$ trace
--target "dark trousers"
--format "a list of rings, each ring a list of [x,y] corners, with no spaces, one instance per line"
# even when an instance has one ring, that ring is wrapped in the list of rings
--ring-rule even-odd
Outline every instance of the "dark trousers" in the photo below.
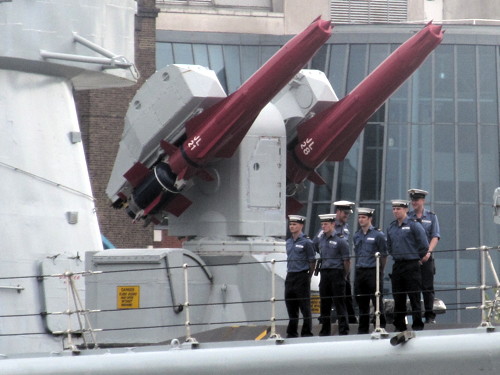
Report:
[[[301,336],[312,336],[312,321],[310,297],[310,278],[308,272],[288,272],[285,281],[285,302],[289,318],[289,323],[287,329],[287,337],[298,337],[299,309],[303,317],[303,325],[301,331]]]
[[[370,300],[372,303],[375,311],[376,305],[376,298],[375,294],[376,290],[376,268],[357,268],[356,271],[354,289],[355,287],[356,300],[359,310],[359,320],[358,333],[361,334],[369,333],[370,315]],[[385,317],[383,310],[382,295],[379,298],[380,313],[381,311],[380,320],[380,326],[385,329],[386,323]],[[380,275],[379,283],[380,285],[380,292],[382,289],[382,275]]]
[[[345,294],[346,286],[344,271],[340,269],[321,269],[321,275],[319,287],[320,297],[320,304],[322,328],[319,335],[331,335],[331,317],[332,301],[337,311],[339,335],[347,335],[349,331],[349,327],[347,319],[347,313],[345,305]]]
[[[392,271],[392,289],[394,301],[394,325],[397,331],[404,331],[407,329],[405,319],[407,312],[406,301],[408,296],[410,302],[413,321],[412,328],[415,330],[422,330],[424,326],[422,319],[420,296],[422,288],[421,273],[420,265],[418,260],[410,261],[395,261]]]
[[[431,256],[428,261],[421,265],[422,283],[422,292],[425,311],[425,319],[435,319],[436,315],[433,310],[435,292],[434,294],[434,283],[435,265],[433,257]]]

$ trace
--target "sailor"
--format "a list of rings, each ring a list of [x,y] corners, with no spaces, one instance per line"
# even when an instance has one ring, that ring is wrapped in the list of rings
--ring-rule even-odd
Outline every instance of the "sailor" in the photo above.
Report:
[[[286,241],[287,263],[287,273],[285,281],[285,302],[289,318],[289,323],[287,329],[287,338],[298,337],[299,309],[303,317],[303,323],[301,331],[301,336],[312,336],[312,319],[310,299],[310,281],[314,271],[315,261],[315,251],[311,240],[304,235],[303,230],[306,218],[299,215],[288,215],[290,236]]]
[[[422,291],[425,313],[425,323],[435,323],[436,314],[433,310],[434,300],[434,286],[435,264],[433,254],[434,249],[437,245],[440,238],[440,230],[438,218],[436,214],[424,208],[426,196],[428,195],[428,191],[413,188],[408,190],[409,195],[413,209],[408,213],[408,217],[416,220],[422,224],[426,233],[429,244],[429,251],[422,260],[421,270],[422,276]]]
[[[320,272],[321,274],[319,287],[321,316],[320,319],[322,326],[320,332],[320,336],[327,336],[331,334],[331,316],[332,300],[336,310],[338,319],[338,327],[339,335],[347,335],[349,331],[346,308],[345,307],[345,290],[346,278],[350,268],[349,248],[346,239],[341,235],[335,231],[335,214],[325,214],[319,216],[321,223],[322,235],[319,239],[318,244],[321,260]]]
[[[350,214],[352,214],[355,203],[345,200],[339,200],[341,201],[336,201],[332,204],[334,207],[336,216],[335,225],[335,230],[339,235],[343,235],[347,242],[349,243],[350,234],[349,227],[347,222],[349,218]],[[345,302],[348,315],[349,323],[353,324],[357,324],[356,314],[354,309],[353,302],[353,295],[351,287],[350,271],[347,275],[346,284],[346,300]]]
[[[408,218],[407,214],[408,210],[408,201],[404,200],[392,200],[392,210],[395,220],[391,222],[387,230],[387,250],[394,260],[391,279],[392,283],[392,290],[394,301],[394,325],[396,330],[401,332],[407,330],[405,318],[407,313],[406,302],[408,296],[411,307],[411,312],[413,319],[412,328],[415,330],[423,330],[424,326],[422,319],[420,296],[421,290],[421,271],[420,269],[421,261],[426,255],[428,251],[429,245],[425,231],[422,226],[417,222]]]
[[[348,241],[350,236],[349,227],[347,222],[349,218],[350,214],[352,214],[355,203],[349,201],[343,200],[339,200],[341,201],[336,201],[332,203],[336,215],[335,220],[335,228],[336,232],[343,236]]]
[[[375,254],[380,253],[379,286],[379,290],[382,290],[383,271],[387,260],[387,252],[386,239],[384,233],[372,225],[372,220],[375,209],[370,208],[360,208],[357,209],[358,215],[359,230],[353,235],[354,250],[356,259],[355,264],[355,277],[354,288],[357,302],[359,309],[359,319],[358,334],[364,334],[369,333],[370,313],[370,301],[372,301],[373,307],[376,307],[376,259]],[[385,328],[386,323],[384,314],[381,310],[380,327]],[[380,294],[379,299],[379,303],[380,311],[383,307],[382,298]]]

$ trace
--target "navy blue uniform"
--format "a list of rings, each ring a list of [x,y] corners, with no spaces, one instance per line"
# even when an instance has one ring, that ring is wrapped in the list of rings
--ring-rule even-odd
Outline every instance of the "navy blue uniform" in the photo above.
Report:
[[[435,264],[432,252],[429,259],[421,265],[422,281],[422,292],[425,311],[425,318],[428,320],[434,320],[436,315],[433,310],[435,292],[434,291],[434,286]],[[410,218],[419,221],[424,228],[429,244],[433,237],[440,238],[440,230],[438,218],[434,213],[428,210],[424,209],[422,216],[419,219],[414,211],[410,211],[407,216]]]
[[[360,229],[355,233],[353,238],[356,261],[355,266],[356,270],[354,288],[359,309],[359,319],[358,334],[364,334],[369,332],[370,312],[370,299],[374,307],[376,306],[376,260],[375,255],[378,251],[382,257],[387,257],[387,252],[386,239],[384,233],[370,226],[366,234]],[[386,322],[383,312],[382,295],[379,298],[381,312],[380,319],[381,328],[385,328]],[[382,291],[382,272],[380,272],[379,285],[380,291]]]
[[[339,335],[347,335],[349,331],[346,308],[345,307],[345,290],[346,286],[345,277],[344,262],[349,259],[349,249],[347,241],[336,233],[334,233],[329,236],[323,235],[318,239],[317,243],[321,257],[321,275],[319,287],[320,294],[321,318],[322,328],[319,335],[331,335],[331,310],[333,301],[337,314],[338,318]]]
[[[394,323],[396,330],[401,331],[406,330],[405,316],[407,312],[406,305],[407,295],[410,300],[413,320],[412,328],[415,330],[422,330],[424,326],[422,319],[420,298],[421,288],[421,280],[420,259],[426,255],[429,244],[423,227],[417,222],[406,217],[400,226],[396,219],[390,224],[387,230],[387,246],[388,252],[394,258],[394,262],[391,279],[393,296],[395,305],[394,310]]]
[[[287,328],[287,337],[298,337],[299,309],[302,314],[304,321],[301,332],[301,336],[312,336],[312,318],[310,300],[310,263],[315,261],[315,253],[312,241],[308,238],[301,234],[295,241],[292,237],[286,240],[287,264],[287,275],[285,281],[285,302],[290,321]]]

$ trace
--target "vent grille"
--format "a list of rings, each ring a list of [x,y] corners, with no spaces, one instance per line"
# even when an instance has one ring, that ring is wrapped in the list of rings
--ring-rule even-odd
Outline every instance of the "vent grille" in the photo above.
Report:
[[[407,0],[331,0],[331,20],[335,23],[386,23],[403,22],[407,21]]]

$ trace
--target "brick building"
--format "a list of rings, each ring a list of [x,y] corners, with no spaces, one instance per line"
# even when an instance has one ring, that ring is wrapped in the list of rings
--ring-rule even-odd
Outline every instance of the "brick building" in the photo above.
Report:
[[[136,92],[148,77],[155,72],[155,30],[158,11],[155,6],[155,0],[137,0],[138,8],[135,23],[135,60],[136,66],[140,73],[140,78],[136,85],[125,88],[80,91],[75,93],[76,102],[92,187],[96,203],[97,213],[102,234],[115,246],[121,248],[145,248],[153,245],[153,226],[144,227],[142,223],[132,223],[123,210],[118,211],[110,207],[110,202],[105,192],[109,177],[114,163],[123,129],[125,116],[130,102]],[[175,238],[165,238],[163,243],[156,243],[160,246],[171,247],[181,246]]]

